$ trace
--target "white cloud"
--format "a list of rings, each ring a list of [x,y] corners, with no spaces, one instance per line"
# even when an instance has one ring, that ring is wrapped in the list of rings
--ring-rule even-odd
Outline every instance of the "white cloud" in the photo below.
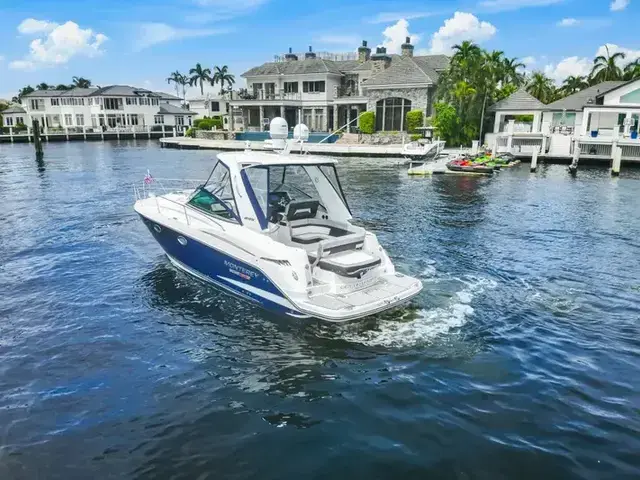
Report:
[[[386,28],[383,32],[384,39],[382,45],[386,48],[388,53],[401,53],[401,45],[406,42],[406,37],[410,37],[412,45],[416,45],[420,41],[421,37],[418,35],[409,33],[409,25],[408,21],[404,19],[400,19],[397,23]]]
[[[75,56],[94,57],[103,53],[101,46],[108,40],[107,36],[101,33],[96,33],[90,28],[82,29],[76,22],[68,21],[63,24],[59,24],[31,19],[27,19],[18,26],[19,31],[34,34],[38,33],[40,37],[31,41],[29,53],[22,59],[10,62],[9,67],[13,69],[26,70],[32,70],[40,67],[60,65],[66,63]]]
[[[563,19],[557,23],[557,26],[564,27],[570,27],[577,26],[581,24],[581,21],[575,18],[565,18]]]
[[[497,31],[496,27],[490,23],[485,21],[480,21],[477,17],[470,13],[462,12],[455,12],[453,17],[445,20],[444,25],[436,32],[432,35],[430,52],[435,54],[439,53],[444,54],[450,53],[452,46],[466,40],[470,40],[479,43],[488,40],[494,36]]]
[[[38,20],[31,18],[27,18],[20,23],[17,28],[21,34],[29,35],[33,34],[49,32],[56,28],[58,24],[42,20]]]
[[[375,24],[396,22],[403,19],[408,20],[424,18],[430,17],[432,16],[443,15],[451,11],[445,12],[399,12],[383,12],[379,13],[374,16],[365,20],[369,23]]]
[[[553,64],[549,64],[544,67],[544,73],[558,84],[562,82],[567,77],[572,75],[575,76],[587,76],[591,71],[592,65],[592,61],[586,58],[582,58],[575,56],[565,58],[555,65]]]
[[[521,59],[520,62],[524,64],[526,69],[530,70],[531,69],[537,64],[537,59],[533,56],[528,56]]]
[[[356,48],[360,43],[360,38],[356,35],[334,34],[327,33],[314,38],[315,42],[322,44],[342,45],[349,46]]]
[[[183,29],[174,27],[164,23],[145,23],[139,25],[135,41],[134,48],[137,51],[144,49],[156,44],[187,38],[211,36],[229,33],[231,29]]]
[[[517,10],[528,7],[541,7],[563,2],[564,0],[481,0],[478,7],[493,11],[506,11]]]
[[[629,4],[631,0],[613,0],[611,4],[610,5],[610,10],[615,12],[624,10]]]

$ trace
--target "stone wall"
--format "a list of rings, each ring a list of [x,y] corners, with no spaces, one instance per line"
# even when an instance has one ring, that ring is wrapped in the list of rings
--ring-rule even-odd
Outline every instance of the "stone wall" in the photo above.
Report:
[[[427,113],[430,104],[429,95],[429,89],[425,87],[426,88],[394,89],[384,89],[380,90],[376,89],[370,89],[367,93],[368,100],[367,105],[367,110],[376,112],[376,103],[380,100],[391,97],[399,97],[408,99],[412,102],[411,109],[421,109]]]
[[[358,134],[358,143],[363,144],[379,145],[402,144],[404,139],[404,143],[410,142],[410,135],[405,132],[380,132],[372,134]]]
[[[195,134],[195,138],[207,139],[214,140],[235,140],[235,132],[220,131],[204,130],[196,129]]]

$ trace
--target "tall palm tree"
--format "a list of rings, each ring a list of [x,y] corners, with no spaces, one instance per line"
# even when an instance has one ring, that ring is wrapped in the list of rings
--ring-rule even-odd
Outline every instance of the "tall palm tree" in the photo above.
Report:
[[[176,70],[175,72],[171,73],[171,75],[166,79],[168,84],[174,83],[174,86],[176,91],[176,95],[179,96],[179,90],[182,80],[183,76],[180,72]]]
[[[60,91],[65,91],[69,90],[73,88],[73,85],[59,84],[53,89]]]
[[[588,87],[589,85],[587,78],[583,76],[577,76],[571,75],[564,80],[561,88],[564,95],[570,95],[582,90]]]
[[[191,87],[199,83],[201,92],[201,95],[203,95],[203,86],[205,82],[210,83],[212,80],[211,75],[211,71],[208,67],[203,69],[200,63],[197,63],[195,67],[189,70],[189,83]]]
[[[636,59],[628,64],[624,67],[624,80],[634,80],[640,78],[640,59]]]
[[[517,70],[520,68],[524,68],[527,66],[514,57],[510,59],[506,57],[503,61],[504,74],[505,76],[504,81],[508,83],[512,83],[519,87],[524,81],[524,75]]]
[[[228,70],[228,65],[221,66],[223,67],[215,66],[214,71],[211,81],[211,85],[215,86],[216,83],[220,83],[220,93],[224,95],[224,88],[225,82],[231,88],[235,82],[235,78],[234,75],[230,74]]]
[[[458,71],[463,78],[467,81],[471,81],[472,74],[482,55],[482,50],[475,44],[471,41],[466,40],[459,44],[454,45],[452,48],[455,53],[452,57],[451,61],[453,70]]]
[[[591,72],[591,76],[595,83],[610,80],[621,80],[623,76],[622,69],[617,64],[618,59],[623,60],[626,55],[622,52],[617,52],[612,55],[610,54],[608,46],[605,44],[606,55],[600,55],[594,58],[592,71]]]
[[[51,86],[44,82],[41,83],[36,86],[37,91],[38,90],[47,90],[51,88]]]
[[[549,103],[554,98],[555,92],[555,87],[552,80],[544,75],[542,72],[534,72],[531,77],[526,87],[527,92],[528,92],[543,103]]]
[[[178,83],[181,87],[182,91],[182,95],[183,105],[186,105],[186,86],[190,84],[189,79],[186,75],[180,75],[180,77]]]
[[[74,76],[72,79],[73,86],[77,88],[90,88],[92,84],[91,80],[81,77]]]

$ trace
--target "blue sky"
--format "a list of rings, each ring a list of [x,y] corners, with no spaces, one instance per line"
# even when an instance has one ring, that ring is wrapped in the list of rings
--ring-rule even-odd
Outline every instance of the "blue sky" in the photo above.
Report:
[[[242,85],[241,73],[293,47],[295,51],[305,51],[310,44],[318,51],[354,51],[364,38],[373,47],[383,44],[395,51],[408,33],[412,36],[418,53],[448,53],[450,46],[467,38],[474,40],[485,48],[503,50],[507,56],[525,59],[529,70],[542,70],[558,80],[567,75],[587,73],[594,54],[607,43],[614,50],[624,50],[630,59],[640,57],[640,42],[636,26],[640,11],[640,0],[540,0],[378,1],[348,2],[333,0],[318,2],[271,0],[128,0],[84,0],[36,0],[26,1],[0,0],[0,98],[10,97],[26,84],[70,82],[72,76],[85,76],[98,85],[125,84],[172,91],[164,79],[175,69],[185,72],[197,62],[210,66],[227,64]]]

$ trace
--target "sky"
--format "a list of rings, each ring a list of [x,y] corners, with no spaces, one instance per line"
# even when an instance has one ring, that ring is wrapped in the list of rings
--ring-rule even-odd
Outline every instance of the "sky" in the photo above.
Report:
[[[312,46],[315,51],[354,52],[364,39],[373,48],[382,44],[392,53],[397,53],[406,36],[411,36],[417,54],[450,53],[454,44],[469,39],[490,50],[501,50],[509,57],[517,57],[526,64],[529,71],[540,70],[558,82],[568,75],[588,74],[594,56],[605,49],[625,52],[628,60],[640,57],[640,38],[636,27],[640,14],[640,0],[434,0],[364,1],[324,0],[320,2],[272,0],[29,0],[0,0],[0,98],[11,98],[24,85],[70,83],[73,76],[89,77],[96,85],[122,84],[173,92],[165,79],[175,70],[185,73],[198,62],[207,67],[227,65],[241,87],[245,83],[240,75],[252,67],[271,60],[291,48],[299,53]],[[188,91],[187,97],[200,94],[194,87]]]

